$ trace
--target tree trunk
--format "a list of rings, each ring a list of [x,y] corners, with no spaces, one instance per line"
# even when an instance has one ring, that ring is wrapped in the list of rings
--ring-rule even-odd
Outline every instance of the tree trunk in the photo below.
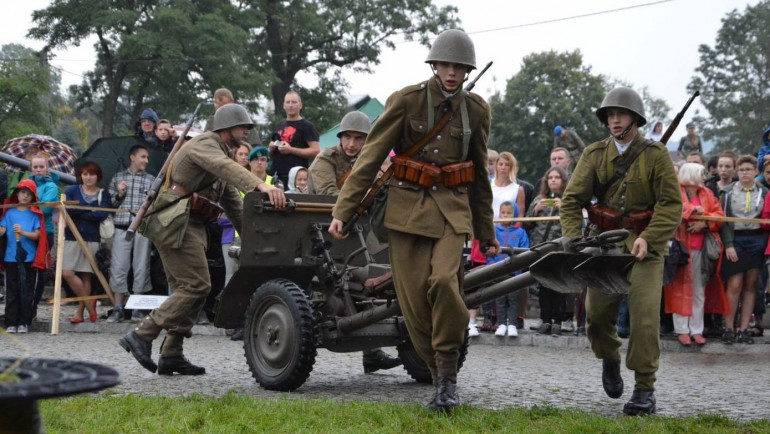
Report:
[[[288,82],[280,81],[271,86],[272,95],[274,103],[275,114],[278,115],[279,114],[284,115],[282,106],[286,93],[290,90],[291,86],[291,81]]]

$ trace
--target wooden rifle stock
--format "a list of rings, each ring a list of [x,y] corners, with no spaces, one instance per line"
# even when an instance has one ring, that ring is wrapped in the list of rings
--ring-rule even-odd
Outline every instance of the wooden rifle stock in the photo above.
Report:
[[[389,180],[393,174],[394,168],[392,164],[373,184],[359,204],[356,208],[354,213],[346,224],[343,226],[342,233],[347,234],[352,230],[359,219],[371,205],[374,199],[382,188]],[[407,157],[411,157],[415,155],[433,139],[440,131],[444,129],[451,119],[451,113],[447,108],[440,120],[431,131],[418,142],[401,155]],[[491,66],[494,62],[490,61],[486,65],[468,85],[460,91],[467,94],[474,88],[478,80]]]
[[[194,112],[186,124],[183,132],[179,137],[146,195],[144,200],[141,206],[137,212],[126,233],[125,239],[130,242],[134,237],[137,230],[149,208],[156,198],[165,180],[166,174],[173,158],[182,146],[185,140],[187,134],[191,128],[197,116],[202,103],[199,103],[196,107]]]
[[[693,102],[695,98],[699,96],[699,90],[696,90],[686,103],[681,111],[676,115],[674,119],[665,132],[660,141],[665,144],[667,143],[671,136],[678,126],[682,119],[685,113]]]

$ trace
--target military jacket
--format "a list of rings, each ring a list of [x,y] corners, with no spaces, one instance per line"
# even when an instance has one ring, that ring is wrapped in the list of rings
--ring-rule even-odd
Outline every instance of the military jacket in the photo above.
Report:
[[[227,145],[219,141],[219,135],[214,132],[206,132],[185,143],[175,155],[170,168],[173,182],[210,200],[220,204],[236,230],[240,232],[242,224],[242,201],[239,191],[247,192],[252,191],[263,182],[233,159]],[[206,187],[199,191],[200,187]]]
[[[631,212],[651,209],[654,213],[651,222],[641,234],[632,233],[626,241],[626,246],[629,250],[636,238],[640,236],[646,240],[649,247],[662,255],[667,252],[667,243],[672,237],[681,220],[682,210],[682,200],[676,173],[665,145],[660,142],[655,142],[641,153],[639,157],[632,163],[625,176],[612,185],[603,198],[599,198],[600,202],[625,216]],[[570,237],[575,237],[581,235],[581,226],[583,218],[582,209],[588,207],[592,199],[601,186],[612,178],[618,164],[623,164],[636,147],[643,145],[646,139],[638,135],[621,157],[611,137],[589,145],[584,152],[577,165],[563,196],[560,217],[563,234]]]
[[[337,180],[347,171],[352,168],[357,158],[347,156],[340,145],[326,149],[319,153],[309,168],[308,190],[311,194],[330,195],[338,195],[340,190],[337,186]]]
[[[476,183],[449,189],[439,184],[427,189],[411,183],[391,178],[384,224],[389,229],[434,238],[442,238],[445,221],[459,234],[473,234],[476,239],[489,240],[495,237],[492,221],[492,194],[487,171],[487,145],[490,123],[490,108],[480,96],[470,93],[466,97],[471,136],[466,160],[474,161]],[[347,221],[377,175],[379,167],[392,149],[401,154],[428,133],[428,110],[433,110],[436,124],[441,117],[438,106],[446,99],[433,77],[426,82],[407,87],[394,93],[388,98],[385,109],[370,133],[351,174],[343,185],[332,215],[343,221]],[[460,106],[463,96],[459,94],[450,98],[452,117],[448,124],[415,158],[440,166],[460,162],[463,154],[462,125]],[[427,92],[432,94],[432,107],[428,107]]]

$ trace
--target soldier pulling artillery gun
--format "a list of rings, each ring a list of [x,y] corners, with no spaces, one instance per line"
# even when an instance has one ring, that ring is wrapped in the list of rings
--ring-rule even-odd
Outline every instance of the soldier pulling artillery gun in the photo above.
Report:
[[[240,267],[220,296],[214,325],[224,328],[244,328],[245,355],[252,374],[261,386],[269,390],[290,391],[299,387],[309,378],[319,347],[335,352],[350,352],[395,345],[407,372],[418,382],[431,383],[430,372],[411,344],[398,303],[387,258],[387,246],[377,242],[365,217],[358,222],[348,238],[333,241],[327,230],[335,197],[310,195],[287,195],[293,202],[286,210],[275,210],[261,193],[250,193],[245,196],[241,247],[231,249],[230,255],[240,259]],[[588,286],[599,288],[609,293],[629,292],[627,273],[634,256],[615,254],[617,245],[629,235],[626,230],[606,232],[596,237],[574,239],[562,238],[527,249],[507,249],[508,258],[501,262],[472,270],[461,277],[466,305],[472,307],[539,282],[560,292],[575,293]],[[460,365],[464,361],[468,347],[467,339],[460,356]]]

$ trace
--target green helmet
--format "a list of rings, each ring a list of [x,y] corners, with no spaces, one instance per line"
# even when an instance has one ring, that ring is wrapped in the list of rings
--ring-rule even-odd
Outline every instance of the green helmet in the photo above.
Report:
[[[464,31],[456,29],[450,29],[444,31],[438,35],[431,48],[425,61],[426,63],[445,62],[456,63],[466,65],[472,70],[476,68],[476,58],[474,45],[470,38]]]
[[[236,104],[227,104],[222,106],[215,112],[213,122],[213,131],[218,131],[228,129],[237,126],[246,126],[250,129],[256,126],[247,111],[243,106]]]
[[[608,125],[607,114],[607,109],[611,107],[623,108],[629,110],[637,115],[637,127],[643,127],[647,122],[644,112],[644,106],[641,96],[635,91],[627,87],[619,87],[612,90],[607,94],[602,103],[600,108],[596,110],[596,114],[599,119],[604,125]]]
[[[369,117],[361,111],[353,111],[348,113],[342,118],[337,136],[339,138],[344,133],[342,132],[350,131],[362,133],[368,135],[371,130],[371,123]]]

